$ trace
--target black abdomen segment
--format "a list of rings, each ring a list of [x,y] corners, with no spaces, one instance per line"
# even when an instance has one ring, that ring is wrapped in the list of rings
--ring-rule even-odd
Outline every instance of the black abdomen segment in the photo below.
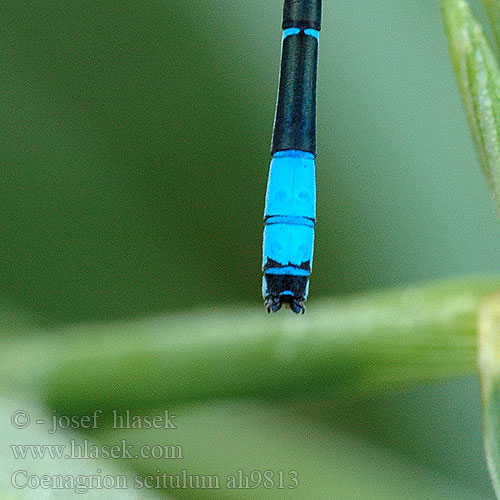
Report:
[[[297,150],[309,152],[316,155],[316,95],[317,73],[318,41],[314,36],[307,35],[302,31],[295,35],[286,37],[283,41],[283,46],[278,100],[275,119],[271,154],[284,150]]]
[[[316,156],[316,91],[317,79],[318,39],[321,26],[321,0],[285,0],[283,18],[284,36],[282,50],[279,90],[274,126],[271,153],[286,150],[295,150],[309,152]]]
[[[291,28],[308,29],[314,29],[319,31],[321,28],[321,0],[286,0],[284,5],[283,18],[283,29]]]

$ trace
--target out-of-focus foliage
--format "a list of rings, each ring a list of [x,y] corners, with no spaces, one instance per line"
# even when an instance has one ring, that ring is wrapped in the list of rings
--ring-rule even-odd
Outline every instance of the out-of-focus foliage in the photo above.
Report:
[[[481,25],[472,14],[469,4],[463,0],[442,0],[443,17],[455,73],[485,176],[499,215],[500,215],[500,72],[498,54],[491,46]],[[483,308],[479,329],[479,364],[481,381],[485,446],[489,468],[496,494],[500,499],[500,423],[499,374],[500,376],[498,310],[499,296],[494,296]],[[496,42],[500,43],[500,3],[495,0],[483,0]]]
[[[499,410],[500,402],[500,323],[499,296],[495,294],[483,307],[481,313],[479,335],[479,359],[481,382],[484,426],[484,439],[490,473],[497,496],[500,496],[500,414]]]
[[[279,59],[281,0],[262,2],[148,0],[139,4],[135,1],[79,2],[14,0],[0,5],[3,27],[0,39],[5,54],[0,63],[2,113],[0,119],[2,172],[1,197],[0,291],[30,308],[63,320],[120,317],[170,309],[185,310],[205,304],[259,303],[261,223]],[[322,296],[435,277],[496,269],[500,257],[499,228],[491,208],[453,82],[443,38],[439,8],[433,0],[399,0],[325,2],[320,55],[318,126],[318,235],[311,301]]]
[[[1,3],[0,114],[0,232],[0,292],[7,300],[56,322],[121,318],[239,304],[259,304],[261,224],[279,60],[281,0],[242,2],[225,0],[68,2],[14,0]],[[320,56],[318,123],[318,232],[309,307],[320,297],[445,276],[498,270],[500,230],[482,178],[446,51],[438,4],[433,0],[353,0],[349,2],[325,1]],[[287,403],[305,422],[312,450],[303,447],[300,425],[280,411],[235,403],[187,413],[185,432],[200,439],[190,456],[194,467],[212,460],[213,441],[235,452],[219,460],[242,465],[251,443],[255,466],[266,464],[267,448],[261,448],[254,415],[261,414],[263,430],[288,428],[290,462],[328,469],[332,485],[345,475],[345,468],[329,469],[344,453],[353,467],[352,484],[377,485],[370,498],[399,498],[411,490],[414,498],[493,498],[480,441],[478,391],[471,381],[345,403],[331,402],[331,397]],[[360,499],[355,487],[341,489],[341,500]],[[337,441],[330,428],[343,427],[349,438]],[[11,338],[30,330],[8,328]],[[242,450],[229,447],[237,435]],[[214,419],[209,433],[205,429],[207,417]]]

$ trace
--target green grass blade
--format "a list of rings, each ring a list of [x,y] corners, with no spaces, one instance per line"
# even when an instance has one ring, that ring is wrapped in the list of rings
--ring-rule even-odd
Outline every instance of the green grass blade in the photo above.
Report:
[[[445,28],[448,39],[450,52],[460,90],[469,119],[473,135],[490,191],[495,202],[498,214],[500,214],[500,73],[497,59],[480,25],[474,17],[467,2],[463,0],[442,0],[442,9]],[[496,19],[497,6],[490,8],[490,14]]]
[[[304,317],[283,314],[270,317],[260,310],[219,311],[112,324],[86,325],[5,343],[0,353],[0,385],[3,391],[26,392],[42,396],[52,407],[64,412],[88,412],[96,408],[138,408],[196,399],[257,394],[273,394],[330,389],[346,394],[473,373],[476,369],[476,348],[477,312],[482,300],[500,288],[500,277],[482,277],[405,287],[316,303]]]

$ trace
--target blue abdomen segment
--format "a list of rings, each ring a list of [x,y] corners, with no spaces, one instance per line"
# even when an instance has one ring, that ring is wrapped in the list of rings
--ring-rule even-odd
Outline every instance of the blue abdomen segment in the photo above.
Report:
[[[307,299],[308,282],[312,267],[314,239],[314,227],[316,215],[315,171],[314,154],[298,150],[284,150],[274,154],[271,162],[266,201],[263,252],[263,295],[269,311],[278,311],[284,302],[296,312],[304,312],[303,302]]]

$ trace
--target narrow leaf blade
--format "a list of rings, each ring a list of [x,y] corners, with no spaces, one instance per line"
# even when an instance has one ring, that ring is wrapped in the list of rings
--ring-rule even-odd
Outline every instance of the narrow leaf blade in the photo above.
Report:
[[[489,188],[496,205],[497,212],[500,216],[500,72],[497,59],[480,25],[474,17],[467,2],[463,0],[442,0],[442,9],[445,28],[448,39],[450,52],[460,90],[469,119],[473,135]]]
[[[492,28],[496,43],[498,49],[500,50],[500,0],[483,0],[484,5]]]

